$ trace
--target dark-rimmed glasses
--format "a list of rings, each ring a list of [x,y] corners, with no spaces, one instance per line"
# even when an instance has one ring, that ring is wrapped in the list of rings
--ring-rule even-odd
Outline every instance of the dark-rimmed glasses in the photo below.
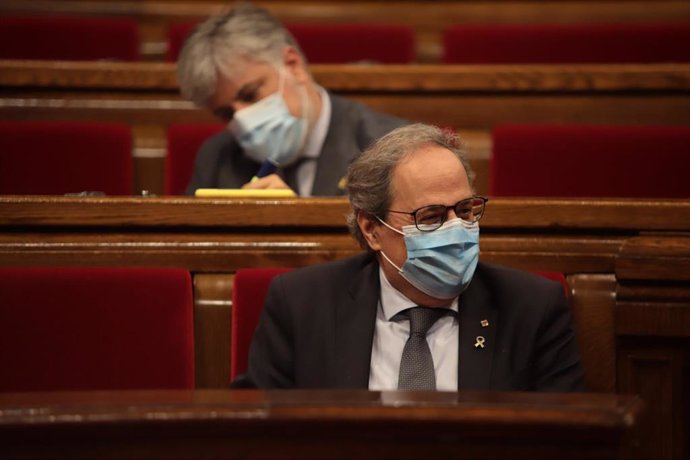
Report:
[[[444,224],[447,219],[449,209],[453,210],[456,216],[467,222],[474,223],[479,221],[483,215],[488,198],[477,196],[462,200],[455,204],[450,206],[442,205],[430,205],[419,208],[411,212],[390,210],[387,212],[409,215],[413,217],[416,228],[423,232],[430,232],[438,229]]]

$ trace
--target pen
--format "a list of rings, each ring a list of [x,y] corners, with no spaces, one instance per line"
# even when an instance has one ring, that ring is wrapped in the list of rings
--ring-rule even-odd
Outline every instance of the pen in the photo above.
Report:
[[[252,182],[260,178],[262,178],[274,173],[277,169],[277,165],[267,160],[261,164],[261,166],[258,171],[255,175],[251,180]]]

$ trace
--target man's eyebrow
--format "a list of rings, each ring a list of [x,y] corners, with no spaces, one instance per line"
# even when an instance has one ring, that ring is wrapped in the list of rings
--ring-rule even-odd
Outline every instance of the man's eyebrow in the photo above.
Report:
[[[255,91],[261,86],[265,83],[266,77],[261,77],[254,80],[250,81],[246,83],[241,87],[240,87],[235,96],[235,100],[241,100],[246,99],[247,93]]]

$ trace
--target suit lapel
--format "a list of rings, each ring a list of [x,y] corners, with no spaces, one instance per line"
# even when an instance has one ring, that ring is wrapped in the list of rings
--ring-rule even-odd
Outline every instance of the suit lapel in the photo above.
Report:
[[[373,256],[367,256],[358,270],[344,295],[340,297],[336,310],[334,329],[335,333],[335,355],[333,375],[335,375],[334,388],[368,388],[371,355],[379,293],[378,265]]]
[[[334,196],[343,194],[344,190],[338,186],[350,162],[359,152],[356,142],[353,136],[353,128],[349,127],[352,122],[348,109],[340,98],[329,96],[331,103],[331,118],[320,156],[317,161],[317,166],[312,195],[319,195]]]
[[[458,389],[490,389],[492,364],[496,342],[495,338],[498,319],[498,315],[491,302],[491,294],[481,275],[481,263],[470,285],[460,298],[459,303],[459,352],[458,375]]]

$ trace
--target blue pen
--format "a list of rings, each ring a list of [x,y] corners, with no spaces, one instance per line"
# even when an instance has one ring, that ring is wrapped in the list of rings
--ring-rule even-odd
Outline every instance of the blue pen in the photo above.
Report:
[[[252,182],[260,178],[262,178],[274,173],[277,169],[277,165],[266,159],[262,164],[260,168],[253,178],[252,177]]]

